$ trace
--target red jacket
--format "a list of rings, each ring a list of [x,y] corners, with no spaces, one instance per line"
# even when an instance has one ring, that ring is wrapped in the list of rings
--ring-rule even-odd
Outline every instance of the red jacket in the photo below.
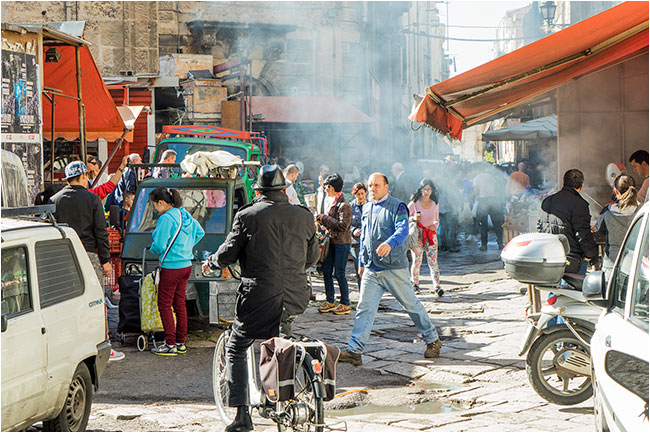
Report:
[[[94,188],[90,189],[88,189],[90,192],[99,196],[100,200],[102,200],[106,197],[115,189],[116,185],[114,184],[113,184],[110,180],[105,183]]]

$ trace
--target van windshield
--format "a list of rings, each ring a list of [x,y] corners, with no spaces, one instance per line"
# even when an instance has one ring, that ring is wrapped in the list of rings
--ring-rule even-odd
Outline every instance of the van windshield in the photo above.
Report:
[[[224,234],[226,229],[227,207],[227,191],[222,188],[205,189],[191,188],[178,188],[183,201],[182,205],[201,225],[207,234]],[[129,232],[153,232],[159,215],[149,200],[149,195],[155,188],[141,188],[132,206],[129,227]]]
[[[179,163],[189,154],[193,154],[199,151],[205,151],[210,152],[218,150],[226,151],[241,158],[245,161],[248,160],[246,149],[238,147],[225,145],[197,144],[193,143],[173,142],[162,143],[158,151],[158,162],[162,162],[162,155],[165,150],[170,149],[176,152],[176,162]]]

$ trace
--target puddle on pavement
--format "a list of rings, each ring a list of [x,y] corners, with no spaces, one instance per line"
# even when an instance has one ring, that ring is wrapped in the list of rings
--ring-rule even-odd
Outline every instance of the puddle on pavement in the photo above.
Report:
[[[460,405],[437,401],[429,401],[412,405],[385,406],[372,404],[368,405],[359,406],[352,408],[337,410],[331,410],[327,411],[327,417],[338,417],[384,413],[398,413],[421,414],[428,414],[447,413],[467,409]]]

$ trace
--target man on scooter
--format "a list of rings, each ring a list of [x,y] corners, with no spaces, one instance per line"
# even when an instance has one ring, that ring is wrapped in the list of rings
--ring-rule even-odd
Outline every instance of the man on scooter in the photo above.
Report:
[[[209,257],[203,265],[203,270],[224,268],[239,261],[241,268],[241,284],[237,295],[235,316],[230,338],[226,345],[227,357],[226,372],[228,383],[229,397],[228,406],[238,408],[235,419],[224,431],[249,431],[253,429],[252,421],[248,410],[248,376],[246,352],[256,339],[268,339],[279,335],[281,322],[304,312],[309,302],[310,290],[305,270],[316,264],[320,255],[313,216],[308,209],[298,205],[291,205],[284,191],[291,184],[286,182],[281,169],[276,165],[266,165],[261,168],[257,182],[253,186],[258,196],[249,204],[241,208],[235,216],[231,232],[215,254]],[[291,333],[285,328],[282,333]]]
[[[541,215],[537,225],[538,232],[557,234],[563,234],[569,239],[570,250],[567,256],[568,264],[565,270],[566,273],[573,273],[586,274],[586,266],[582,266],[584,257],[593,266],[598,267],[600,263],[599,251],[590,228],[590,222],[591,218],[588,204],[579,194],[584,184],[584,175],[579,169],[570,169],[563,176],[563,189],[543,200],[541,207]]]

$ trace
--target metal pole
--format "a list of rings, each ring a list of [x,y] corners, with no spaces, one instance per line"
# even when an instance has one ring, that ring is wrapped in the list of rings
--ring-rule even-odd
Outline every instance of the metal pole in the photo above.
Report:
[[[81,151],[81,160],[85,162],[86,158],[87,148],[85,129],[85,119],[82,98],[81,72],[80,55],[80,51],[79,46],[75,46],[76,70],[77,89],[78,105],[79,127],[79,135]]]
[[[240,65],[240,88],[241,92],[240,99],[240,128],[238,129],[244,130],[246,125],[245,118],[245,109],[246,111],[245,102],[246,93],[245,90],[245,69],[246,65],[244,63],[244,58]]]
[[[55,121],[55,95],[53,92],[51,101],[52,105],[51,124],[51,158],[50,162],[51,166],[50,168],[51,174],[51,183],[54,183],[54,172],[55,150],[55,127],[54,129]]]
[[[129,130],[125,128],[122,135],[116,142],[115,148],[113,149],[106,162],[102,166],[98,174],[92,183],[91,188],[96,187],[102,174],[106,171],[108,167],[110,162],[123,142],[125,137]]]

